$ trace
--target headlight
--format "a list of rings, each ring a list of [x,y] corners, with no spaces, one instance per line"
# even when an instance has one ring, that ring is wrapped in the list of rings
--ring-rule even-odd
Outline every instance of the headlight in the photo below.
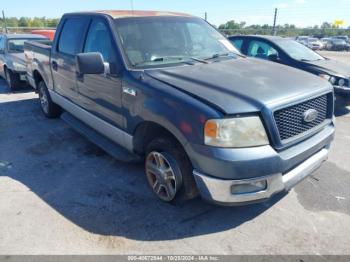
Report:
[[[339,81],[337,78],[336,77],[325,74],[321,74],[319,75],[321,78],[325,78],[324,79],[329,81],[332,85],[335,85],[337,83],[337,79],[338,81],[338,85],[340,86],[344,86],[345,85],[345,81],[344,79],[340,79]]]
[[[26,67],[23,65],[19,63],[15,62],[13,62],[13,67],[14,65],[15,70],[23,71],[26,70]]]
[[[333,77],[330,77],[329,81],[333,86],[335,84],[336,80],[336,78],[332,76]]]
[[[263,125],[259,117],[257,116],[251,116],[249,117],[245,117],[225,119],[218,119],[208,120],[205,124],[204,132],[205,140],[205,144],[218,147],[232,147],[230,148],[247,147],[260,146],[269,144],[269,141]]]
[[[338,86],[343,87],[345,84],[345,80],[344,79],[340,79],[338,82]]]

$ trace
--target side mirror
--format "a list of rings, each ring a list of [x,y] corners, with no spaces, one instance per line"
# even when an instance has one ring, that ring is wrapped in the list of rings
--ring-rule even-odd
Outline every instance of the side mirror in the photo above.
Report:
[[[275,62],[279,62],[280,60],[280,59],[278,55],[279,54],[272,54],[268,56],[268,60]]]
[[[101,53],[93,52],[89,53],[81,53],[76,56],[76,60],[77,70],[78,74],[82,75],[89,74],[103,74],[106,72],[106,68],[108,63],[104,63],[104,60]]]

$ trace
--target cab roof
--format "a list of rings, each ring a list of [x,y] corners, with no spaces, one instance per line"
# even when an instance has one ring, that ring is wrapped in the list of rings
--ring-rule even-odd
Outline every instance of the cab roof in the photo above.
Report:
[[[129,10],[96,10],[98,11],[93,11],[88,13],[96,13],[108,15],[112,17],[114,19],[130,17],[145,17],[166,16],[173,16],[188,17],[192,17],[191,15],[183,13],[176,12],[160,11],[151,11],[133,10],[135,11]]]

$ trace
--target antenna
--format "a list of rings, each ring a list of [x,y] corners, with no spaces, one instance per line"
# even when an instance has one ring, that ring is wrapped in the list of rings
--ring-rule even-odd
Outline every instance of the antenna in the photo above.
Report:
[[[8,32],[6,21],[5,13],[3,9],[2,11],[3,21],[3,26],[5,30],[6,35]]]

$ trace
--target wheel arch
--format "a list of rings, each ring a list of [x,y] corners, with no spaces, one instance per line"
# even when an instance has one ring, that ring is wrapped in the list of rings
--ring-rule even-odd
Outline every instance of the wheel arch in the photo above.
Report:
[[[147,145],[154,139],[158,137],[165,136],[172,138],[174,140],[185,149],[185,144],[180,141],[184,141],[184,139],[179,137],[179,135],[176,135],[167,128],[155,122],[151,121],[145,121],[141,123],[135,128],[135,131],[133,137],[133,145],[134,151],[138,154],[143,155],[146,151]]]
[[[33,71],[33,76],[35,84],[35,86],[36,90],[38,88],[38,84],[42,81],[44,81],[45,83],[45,81],[40,72],[37,69]]]

